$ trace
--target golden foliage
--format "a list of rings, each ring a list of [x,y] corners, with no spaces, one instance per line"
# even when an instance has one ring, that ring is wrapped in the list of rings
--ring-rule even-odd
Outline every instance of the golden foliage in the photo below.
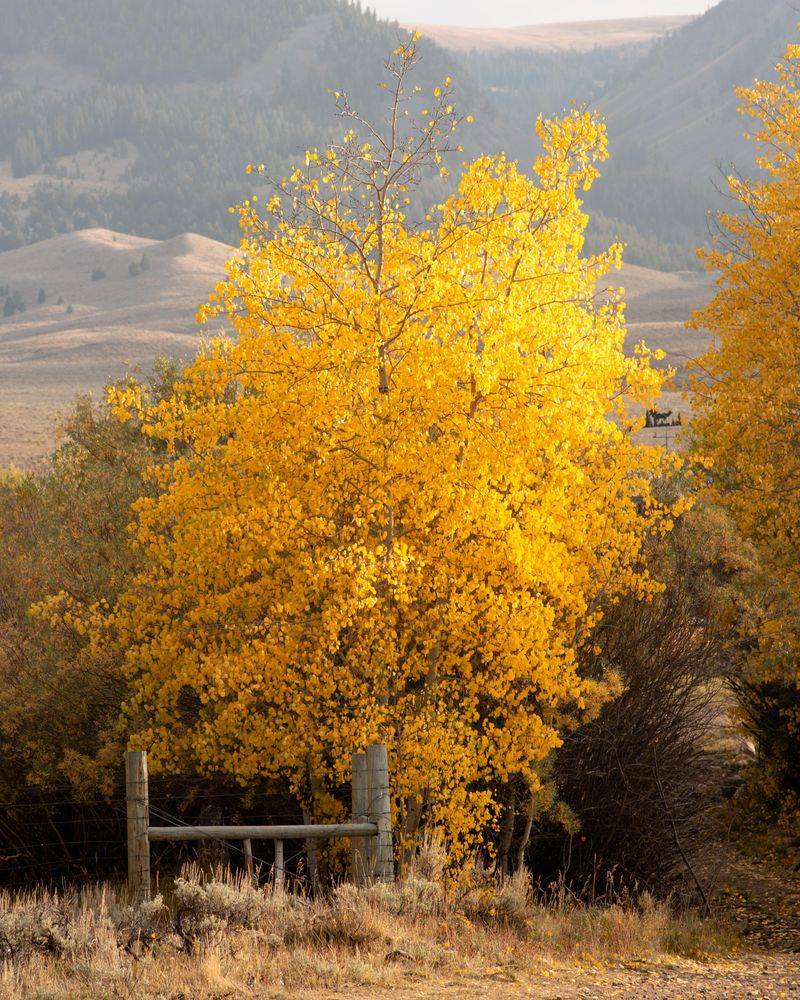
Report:
[[[755,545],[767,583],[755,631],[759,648],[750,657],[745,684],[779,685],[761,690],[775,709],[795,735],[800,717],[800,675],[797,668],[797,651],[800,646],[800,535],[797,528],[800,512],[800,279],[797,233],[800,222],[800,161],[800,48],[790,45],[775,82],[757,81],[752,88],[740,90],[741,113],[756,120],[755,139],[765,180],[754,183],[733,175],[728,184],[740,211],[721,217],[721,233],[712,251],[700,253],[709,269],[718,271],[718,292],[708,307],[694,316],[693,327],[710,329],[716,339],[699,362],[694,383],[694,438],[709,467],[708,492],[731,514],[744,537]]]
[[[361,119],[338,94],[339,113],[353,124],[340,145],[308,152],[305,166],[280,183],[261,217],[252,201],[240,207],[244,241],[202,315],[227,315],[237,340],[217,342],[183,372],[170,399],[153,403],[142,387],[128,387],[112,397],[121,418],[135,412],[146,434],[166,443],[174,459],[151,470],[157,494],[137,502],[134,537],[145,567],[113,610],[96,612],[85,625],[94,650],[118,649],[133,689],[126,710],[155,767],[171,768],[187,760],[207,771],[289,776],[298,795],[345,781],[351,752],[376,739],[388,743],[403,832],[412,837],[422,815],[444,828],[450,843],[467,852],[494,812],[491,784],[518,775],[536,792],[541,763],[560,742],[559,732],[601,705],[615,679],[588,680],[578,670],[578,650],[598,620],[600,603],[626,593],[648,595],[656,586],[640,562],[645,534],[669,528],[671,512],[652,497],[651,482],[667,460],[659,450],[636,445],[627,430],[626,399],[648,402],[661,384],[645,350],[625,358],[621,295],[597,301],[596,281],[620,261],[621,248],[584,258],[580,192],[589,188],[606,153],[605,126],[591,113],[576,110],[536,126],[544,148],[530,177],[503,156],[484,156],[464,167],[455,193],[414,226],[404,215],[405,193],[424,168],[442,166],[457,123],[449,81],[436,91],[418,125],[408,112],[405,78],[416,58],[412,41],[392,57],[393,112],[385,135]]]

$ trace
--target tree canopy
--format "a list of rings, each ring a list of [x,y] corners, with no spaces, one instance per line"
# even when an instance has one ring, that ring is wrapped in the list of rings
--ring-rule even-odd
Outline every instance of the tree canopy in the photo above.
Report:
[[[783,793],[800,796],[798,762],[800,714],[800,678],[797,655],[800,644],[800,538],[797,527],[800,510],[800,274],[797,245],[800,132],[800,47],[791,45],[775,82],[757,81],[752,88],[739,90],[743,114],[756,121],[755,139],[765,180],[755,184],[737,175],[729,178],[730,191],[740,211],[723,216],[715,249],[702,255],[708,267],[719,274],[719,290],[710,305],[694,317],[693,325],[710,329],[715,339],[696,367],[694,432],[697,450],[712,464],[707,486],[712,498],[730,512],[743,536],[755,545],[769,586],[756,647],[748,658],[744,678],[746,710],[771,716],[771,736],[751,717]]]

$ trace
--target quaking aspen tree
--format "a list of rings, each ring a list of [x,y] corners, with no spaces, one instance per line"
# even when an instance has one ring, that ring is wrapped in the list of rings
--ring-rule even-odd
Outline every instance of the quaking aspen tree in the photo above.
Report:
[[[241,206],[242,244],[200,317],[227,316],[237,337],[216,342],[184,371],[170,399],[154,402],[134,383],[112,397],[121,420],[132,414],[173,456],[151,470],[156,493],[136,503],[133,535],[144,566],[115,608],[98,609],[86,626],[93,650],[117,649],[132,688],[125,711],[154,768],[194,766],[239,777],[287,775],[299,795],[314,779],[319,810],[327,790],[346,781],[351,752],[374,740],[388,743],[401,840],[411,844],[421,824],[441,828],[456,859],[464,859],[497,816],[493,789],[513,778],[539,794],[542,765],[566,728],[591,715],[616,690],[614,671],[581,677],[577,654],[599,619],[601,604],[623,594],[649,595],[656,587],[640,557],[647,533],[669,529],[674,511],[656,502],[651,485],[670,459],[631,436],[627,404],[648,405],[662,381],[645,349],[625,357],[622,293],[597,297],[597,281],[620,262],[621,248],[586,258],[581,193],[590,187],[606,154],[605,126],[582,109],[536,125],[543,149],[530,176],[501,154],[464,164],[456,190],[416,225],[406,214],[411,189],[430,167],[445,174],[447,157],[458,153],[451,80],[426,96],[408,83],[417,56],[413,40],[397,48],[388,64],[386,128],[363,121],[343,94],[335,97],[347,130],[341,143],[313,151],[261,208],[254,200]]]
[[[774,81],[756,81],[752,88],[739,90],[742,114],[753,119],[761,178],[754,182],[736,174],[727,180],[738,211],[723,216],[714,248],[700,253],[710,271],[717,271],[717,293],[707,308],[694,315],[692,326],[710,330],[714,337],[708,351],[696,362],[693,432],[698,452],[709,460],[708,493],[731,514],[740,533],[757,548],[765,583],[755,629],[756,648],[749,653],[741,680],[750,719],[776,783],[772,793],[793,791],[795,810],[800,806],[800,668],[800,422],[800,199],[800,46],[791,45]]]

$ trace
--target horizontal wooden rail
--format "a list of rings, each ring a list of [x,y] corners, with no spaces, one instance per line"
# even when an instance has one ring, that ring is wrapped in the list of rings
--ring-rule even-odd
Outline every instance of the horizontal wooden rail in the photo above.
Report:
[[[127,751],[126,756],[126,784],[129,888],[134,899],[139,902],[150,899],[150,841],[181,842],[211,840],[240,842],[248,876],[258,881],[251,841],[274,841],[274,862],[271,866],[272,882],[276,888],[284,885],[286,877],[285,841],[304,840],[308,872],[313,890],[317,884],[315,874],[316,840],[334,837],[350,838],[352,860],[352,876],[357,885],[366,886],[373,880],[380,882],[394,882],[388,753],[385,744],[370,744],[364,753],[354,753],[352,759],[352,787],[351,822],[335,824],[250,825],[206,825],[150,826],[150,816],[146,751]],[[308,819],[307,807],[302,811]]]
[[[374,823],[352,823],[348,824],[284,825],[271,825],[241,826],[227,825],[211,826],[147,827],[147,837],[153,841],[185,841],[209,839],[230,840],[284,840],[337,837],[370,837],[378,835],[378,826]]]

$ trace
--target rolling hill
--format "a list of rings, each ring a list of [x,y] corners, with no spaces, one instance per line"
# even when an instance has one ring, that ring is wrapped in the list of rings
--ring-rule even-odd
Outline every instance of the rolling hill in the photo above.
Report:
[[[288,172],[310,146],[322,145],[342,131],[328,90],[335,87],[352,95],[354,104],[368,116],[382,116],[384,62],[404,33],[358,5],[338,0],[191,0],[75,0],[68,5],[49,0],[0,0],[0,237],[0,250],[43,240],[62,232],[95,226],[163,240],[190,230],[224,241],[236,240],[236,228],[227,207],[254,193],[244,169],[249,162],[265,163],[275,177]],[[482,91],[443,49],[425,42],[415,80],[428,94],[448,75],[459,79],[459,101],[475,114],[476,124],[462,136],[468,155],[504,148],[516,152],[531,144],[491,106]]]
[[[706,210],[720,208],[725,203],[718,190],[732,164],[746,176],[755,170],[753,145],[744,138],[750,123],[737,114],[736,87],[746,86],[755,78],[772,78],[775,63],[782,58],[787,43],[798,39],[798,9],[783,0],[724,0],[701,17],[661,39],[596,101],[607,118],[613,159],[592,202],[605,213],[634,224],[639,232],[674,242],[705,242],[707,234]]]
[[[755,170],[753,147],[743,138],[749,123],[738,114],[735,88],[748,85],[755,77],[770,78],[788,43],[798,39],[798,8],[785,0],[723,0],[704,14],[663,35],[644,48],[626,46],[596,49],[583,53],[522,51],[468,52],[460,56],[469,73],[519,130],[529,128],[538,110],[553,114],[573,100],[589,102],[603,113],[608,123],[611,158],[589,200],[590,208],[605,217],[599,229],[606,240],[618,232],[634,249],[634,259],[661,267],[692,268],[691,248],[708,240],[708,213],[724,206],[722,174],[734,164],[745,176]]]
[[[26,311],[0,318],[0,461],[30,462],[50,449],[54,413],[78,391],[95,390],[133,365],[147,366],[157,352],[190,357],[199,342],[193,314],[214,283],[237,235],[227,206],[252,193],[242,166],[255,159],[279,174],[310,145],[321,144],[340,127],[323,95],[331,84],[348,89],[367,113],[380,115],[382,97],[375,84],[400,30],[354,4],[329,0],[194,0],[190,7],[176,0],[76,0],[68,7],[56,0],[0,0],[0,260],[0,284],[25,301]],[[589,200],[591,250],[620,237],[628,243],[629,339],[664,347],[677,365],[703,345],[683,331],[682,322],[708,295],[708,278],[697,272],[692,247],[706,238],[707,210],[720,202],[711,180],[717,162],[734,159],[746,169],[753,156],[741,137],[746,125],[735,112],[734,86],[768,73],[795,30],[796,12],[782,0],[724,0],[708,13],[643,44],[611,44],[624,30],[595,24],[593,37],[609,43],[580,52],[585,25],[551,28],[549,50],[447,51],[433,42],[422,44],[419,83],[430,90],[447,74],[457,79],[460,105],[476,114],[465,154],[502,149],[530,164],[533,156],[532,122],[538,112],[555,113],[573,98],[598,105],[609,121],[612,156]],[[442,191],[425,182],[421,199]]]
[[[223,273],[224,263],[233,252],[229,246],[192,233],[161,241],[90,228],[0,254],[0,285],[18,293],[27,306],[25,312],[0,318],[0,463],[28,464],[47,453],[53,444],[56,417],[79,392],[99,393],[107,382],[139,366],[147,371],[158,354],[187,359],[196,354],[200,336],[195,319],[196,309]],[[106,277],[92,279],[100,268]],[[46,301],[38,303],[40,288]]]
[[[325,90],[345,89],[368,115],[381,117],[381,66],[403,30],[346,0],[119,0],[0,0],[0,251],[81,228],[100,227],[163,240],[190,230],[227,243],[237,238],[227,207],[253,192],[243,170],[248,162],[265,162],[273,174],[282,175],[310,145],[323,145],[339,128]],[[573,100],[594,104],[609,117],[612,157],[591,199],[594,245],[620,235],[628,244],[630,260],[652,267],[679,270],[696,266],[691,247],[706,239],[706,213],[721,203],[712,181],[718,162],[738,161],[746,170],[753,160],[741,137],[745,126],[735,112],[734,86],[768,73],[795,31],[797,14],[785,0],[724,0],[702,17],[592,22],[482,33],[494,46],[516,45],[521,38],[534,47],[454,52],[423,38],[417,80],[426,92],[448,75],[456,81],[458,105],[475,116],[475,124],[463,136],[467,155],[502,150],[530,164],[537,152],[531,129],[538,113],[557,113]],[[465,49],[473,35],[460,29],[430,30],[441,40]],[[418,196],[416,211],[442,192],[431,181]]]

